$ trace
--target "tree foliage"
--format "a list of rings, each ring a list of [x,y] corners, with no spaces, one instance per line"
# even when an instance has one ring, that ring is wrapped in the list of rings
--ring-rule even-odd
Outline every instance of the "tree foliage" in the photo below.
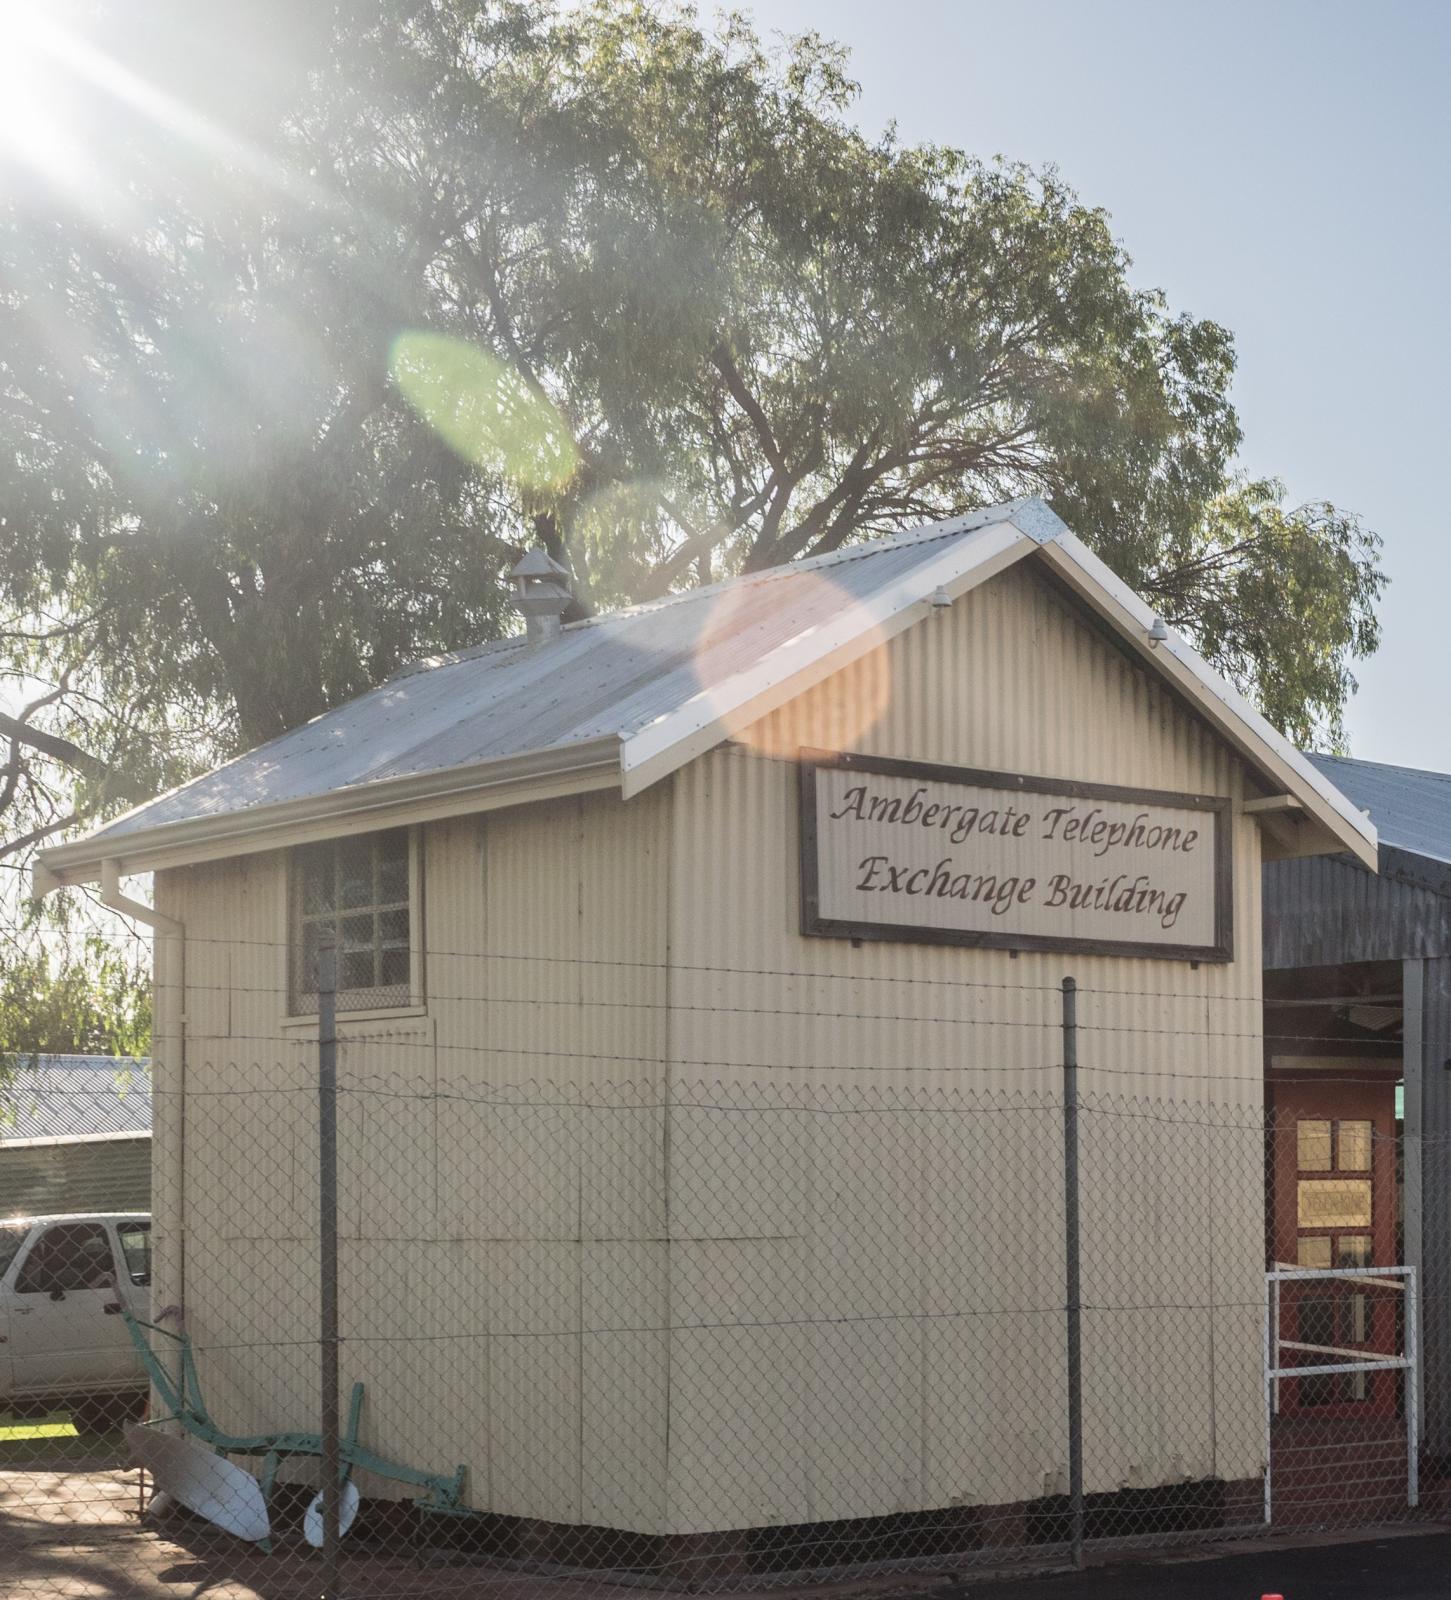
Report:
[[[503,0],[340,0],[331,8],[241,8],[228,20],[152,0],[91,6],[72,25],[154,95],[80,94],[59,65],[56,98],[83,158],[67,179],[12,161],[0,236],[0,659],[31,705],[0,729],[0,800],[11,804],[10,850],[304,720],[421,654],[494,636],[510,625],[500,574],[534,540],[571,567],[582,607],[602,607],[809,554],[1016,494],[1037,493],[1297,740],[1338,740],[1354,660],[1377,646],[1378,540],[1332,505],[1290,506],[1277,484],[1237,477],[1232,337],[1139,286],[1105,213],[1081,201],[1059,174],[860,133],[844,54],[813,35],[768,50],[748,23],[613,1],[575,10]]]
[[[0,967],[0,1083],[15,1070],[50,1054],[89,1054],[145,1057],[149,1053],[151,1030],[150,973],[140,944],[117,944],[94,932],[69,948],[51,953],[42,942],[13,947]]]

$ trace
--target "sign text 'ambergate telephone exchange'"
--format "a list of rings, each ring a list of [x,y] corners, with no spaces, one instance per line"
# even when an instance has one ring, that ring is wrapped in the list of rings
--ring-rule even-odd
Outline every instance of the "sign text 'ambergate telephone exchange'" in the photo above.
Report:
[[[802,752],[802,928],[806,934],[1032,948],[1087,949],[1187,959],[1225,960],[1231,955],[1228,805],[1221,798],[1134,790],[871,758],[819,756]]]

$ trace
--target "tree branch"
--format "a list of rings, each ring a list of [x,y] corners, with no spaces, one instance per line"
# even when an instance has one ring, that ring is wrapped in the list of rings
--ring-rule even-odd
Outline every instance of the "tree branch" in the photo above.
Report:
[[[83,820],[90,813],[77,809],[48,823],[41,825],[18,837],[0,844],[0,859],[16,854]]]
[[[639,597],[643,600],[658,598],[669,592],[671,585],[683,570],[703,556],[713,554],[716,548],[744,525],[765,504],[765,495],[761,493],[742,503],[730,507],[730,515],[719,517],[705,528],[687,537],[669,555],[658,562],[641,588]],[[656,496],[663,508],[678,522],[684,523],[664,494]]]
[[[751,421],[759,443],[775,475],[784,479],[788,470],[765,411],[748,388],[727,346],[722,340],[712,350],[710,359],[722,376],[733,399]]]
[[[10,738],[13,743],[30,747],[98,782],[106,781],[114,776],[115,770],[111,765],[81,748],[70,740],[34,727],[19,719],[0,712],[0,734]]]

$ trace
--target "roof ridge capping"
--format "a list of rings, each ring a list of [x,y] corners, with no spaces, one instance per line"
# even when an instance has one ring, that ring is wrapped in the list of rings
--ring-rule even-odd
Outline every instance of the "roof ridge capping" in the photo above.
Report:
[[[1007,503],[1013,508],[1010,520],[1028,537],[1040,545],[1072,535],[1071,529],[1052,509],[1048,502],[1042,497],[1026,497],[1020,500]]]
[[[695,603],[730,589],[756,586],[939,539],[963,535],[1000,521],[1010,521],[1035,542],[1044,543],[1070,530],[1041,497],[1021,498],[891,533],[872,540],[842,546],[818,555],[785,561],[755,571],[733,574],[710,583],[676,591],[566,622],[560,633],[569,635],[683,604]],[[371,692],[420,672],[455,665],[529,644],[523,633],[421,657],[400,667]]]
[[[850,544],[817,555],[788,560],[759,570],[735,574],[706,585],[682,590],[568,623],[564,632],[603,625],[677,605],[695,602],[729,590],[787,580],[803,573],[879,556],[895,550],[972,533],[994,524],[1011,521],[1024,532],[1030,532],[1024,524],[1025,508],[1038,508],[1027,517],[1040,532],[1029,534],[1040,542],[1067,531],[1066,525],[1039,498],[1025,497],[902,530],[874,539]]]

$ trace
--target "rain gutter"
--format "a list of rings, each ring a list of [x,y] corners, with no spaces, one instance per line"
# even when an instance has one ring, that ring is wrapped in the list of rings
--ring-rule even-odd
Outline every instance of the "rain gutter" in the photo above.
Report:
[[[620,780],[620,738],[612,734],[564,747],[354,785],[268,805],[255,806],[128,831],[104,831],[42,852],[34,870],[35,893],[44,894],[64,883],[94,882],[103,877],[109,862],[130,874],[269,850],[303,842],[506,806],[588,789],[618,787]]]

